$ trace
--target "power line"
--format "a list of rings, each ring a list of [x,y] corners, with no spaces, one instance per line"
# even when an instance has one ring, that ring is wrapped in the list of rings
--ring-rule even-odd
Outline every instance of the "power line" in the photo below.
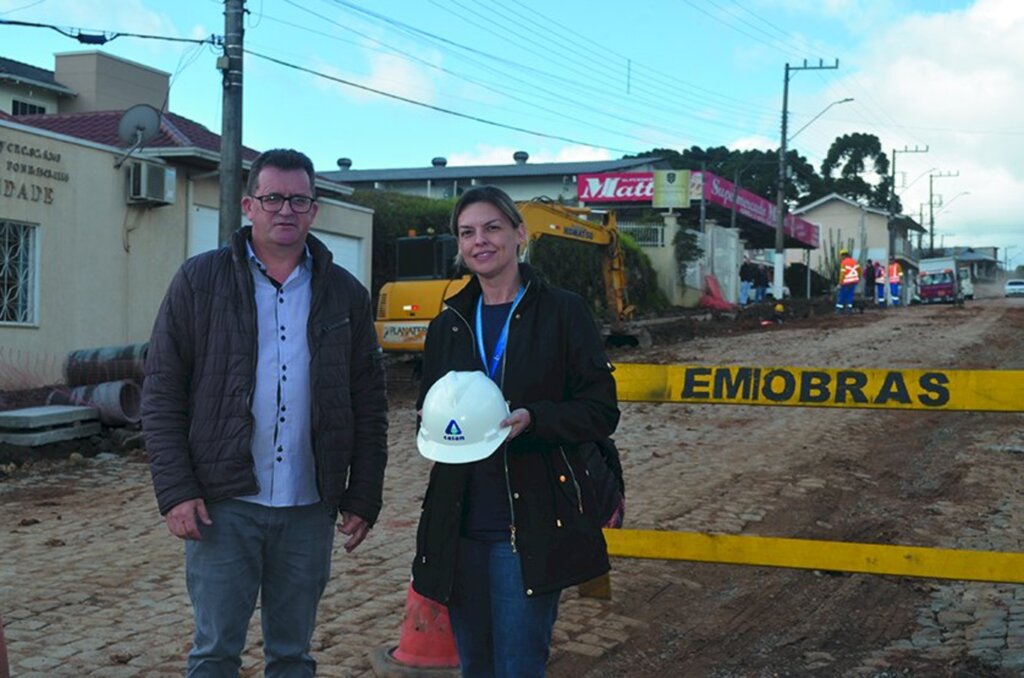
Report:
[[[359,35],[380,45],[392,53],[398,54],[406,59],[436,71],[464,80],[490,92],[523,104],[535,109],[545,111],[563,120],[567,119],[573,122],[616,135],[631,138],[648,143],[654,143],[649,140],[629,133],[619,131],[577,118],[571,117],[562,112],[510,94],[513,90],[507,86],[501,89],[490,85],[485,81],[433,63],[334,21],[329,18],[306,8],[290,0],[285,0],[290,4],[317,17],[322,20]],[[532,92],[542,92],[550,95],[548,99],[577,108],[581,108],[591,114],[597,114],[640,127],[649,127],[669,135],[674,134],[672,130],[618,115],[592,107],[584,107],[556,92],[534,86]],[[526,83],[523,79],[512,78],[516,81]],[[329,37],[334,37],[328,34],[317,33]],[[289,24],[301,29],[303,27]]]
[[[684,0],[685,3],[714,20],[724,25],[732,30],[781,53],[787,57],[793,56],[792,54],[782,49],[776,45],[733,25],[728,22],[694,3],[692,0]]]
[[[531,21],[502,2],[487,0],[493,11],[502,17],[501,29],[517,37],[521,41],[533,44],[547,51],[555,57],[578,64],[585,70],[571,69],[582,76],[582,82],[594,82],[596,75],[608,73],[608,62],[607,53],[595,54],[593,40],[571,40],[561,31],[546,27],[552,22],[545,20],[539,24]],[[708,104],[707,97],[699,98],[684,92],[677,92],[675,87],[655,89],[644,85],[642,78],[630,78],[630,93],[635,90],[649,95],[654,98],[645,98],[645,111],[654,106],[672,114],[676,111],[665,108],[661,101],[668,99],[682,100],[687,108],[694,106],[706,108]],[[619,91],[620,83],[613,75],[603,75],[602,80],[611,82],[611,91]],[[531,37],[544,31],[554,36],[546,42]],[[475,12],[458,0],[448,0],[464,9],[481,17],[480,12]],[[621,55],[615,55],[624,61],[624,65],[631,71],[632,58]],[[751,115],[750,108],[740,111],[745,118]],[[509,25],[520,26],[525,32],[514,31]],[[580,45],[580,49],[567,48],[571,42]],[[462,21],[469,21],[463,14],[456,14]],[[734,111],[739,111],[739,106],[728,105]],[[558,45],[558,49],[549,49],[552,44]],[[433,4],[438,5],[438,0],[431,0]],[[575,83],[575,78],[569,82]]]
[[[584,60],[567,57],[568,50],[555,50],[556,54],[560,55],[562,59],[580,65],[581,69],[572,65],[566,67],[572,72],[576,73],[578,77],[566,78],[551,74],[546,74],[547,78],[551,79],[563,88],[567,87],[575,90],[586,96],[593,102],[595,86],[598,86],[598,71],[588,65],[596,62],[592,59]],[[643,102],[643,113],[649,116],[653,110],[659,111],[675,116],[681,116],[693,118],[697,117],[700,110],[693,107],[702,103],[685,104],[683,110],[667,107],[659,101],[645,98]],[[546,44],[532,38],[528,35],[504,27],[503,30],[521,41],[533,44],[541,48],[545,48]],[[487,27],[471,20],[464,15],[473,11],[458,0],[448,0],[465,9],[465,13],[461,14],[455,13],[458,18],[486,31]],[[611,91],[608,91],[607,99],[609,103],[617,103],[621,108],[624,101]],[[612,88],[615,88],[614,79],[609,76],[600,78],[605,81],[612,80]],[[586,109],[592,112],[598,107],[592,102]],[[650,122],[634,122],[633,124],[649,126]],[[598,67],[605,68],[606,64],[596,61]],[[530,69],[533,73],[544,74],[544,71]],[[635,87],[657,95],[648,88]],[[431,1],[437,6],[436,0]],[[564,94],[559,98],[565,99]],[[728,126],[730,123],[721,123]],[[450,11],[446,8],[441,8]]]
[[[315,70],[245,49],[246,54],[272,62],[282,66],[362,90],[438,112],[488,125],[549,139],[628,154],[637,153],[636,149],[626,149],[588,142],[558,135],[549,134],[516,126],[498,122],[448,109],[380,90],[334,76],[329,75]]]
[[[0,19],[0,25],[8,25],[26,27],[50,29],[65,36],[77,40],[80,44],[97,45],[103,45],[120,37],[128,37],[197,44],[210,44],[216,46],[222,45],[223,38],[215,35],[202,39],[195,39],[126,32],[101,31],[71,27],[67,28],[49,24]]]
[[[557,82],[564,87],[570,87],[591,98],[591,103],[595,93],[583,87],[575,80],[558,77],[542,70],[525,66],[519,62],[471,47],[360,6],[346,0],[329,0],[333,3],[385,23],[402,32],[435,43],[442,49],[454,49],[456,54],[468,53],[518,71],[526,71],[532,75]],[[668,109],[656,103],[650,103],[643,108],[648,115],[652,109],[683,117],[687,117],[705,124],[727,128],[734,131],[750,132],[749,126],[739,126],[695,113],[686,113],[673,109]],[[506,72],[506,76],[565,100],[565,92],[553,92],[538,87],[536,81],[525,81]],[[592,113],[595,112],[596,107],[592,103],[585,109]],[[634,123],[647,126],[651,123]]]
[[[705,88],[680,78],[662,72],[616,50],[610,46],[602,44],[600,52],[614,55],[630,62],[633,67],[640,66],[651,71],[655,76],[652,80],[675,87],[680,87],[698,92],[703,95],[726,101],[731,101],[750,111],[767,112],[774,115],[774,109]],[[541,19],[541,26],[553,25],[559,28],[558,36],[564,39],[564,35],[574,35],[579,37],[588,49],[592,48],[593,41],[587,36],[571,27],[561,23],[542,13],[526,5],[520,0],[510,0],[515,4]],[[575,40],[576,44],[581,44],[581,40]]]

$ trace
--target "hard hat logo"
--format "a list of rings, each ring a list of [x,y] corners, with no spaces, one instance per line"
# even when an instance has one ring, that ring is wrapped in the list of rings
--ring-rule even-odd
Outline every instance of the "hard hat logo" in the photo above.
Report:
[[[465,437],[456,420],[452,419],[445,430],[444,440],[453,442],[465,441]]]
[[[417,446],[422,456],[434,461],[446,463],[468,463],[486,458],[501,446],[511,429],[499,425],[509,414],[509,408],[499,387],[481,371],[465,372],[451,371],[434,383],[424,398],[420,428],[417,437]]]

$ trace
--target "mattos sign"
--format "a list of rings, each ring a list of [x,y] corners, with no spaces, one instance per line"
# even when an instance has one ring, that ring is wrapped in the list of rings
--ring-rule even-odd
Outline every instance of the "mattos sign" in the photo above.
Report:
[[[659,197],[656,188],[656,176],[663,186],[677,185],[678,189],[675,193],[677,199],[671,202],[686,202],[699,198],[703,191],[701,173],[687,170],[658,170],[651,172],[635,172],[579,174],[577,178],[577,196],[580,201],[588,203],[655,202]],[[670,206],[683,206],[675,204]]]
[[[605,202],[651,202],[654,196],[654,172],[639,172],[637,173],[617,173],[583,174],[578,175],[577,182],[578,199],[582,202],[596,203]]]

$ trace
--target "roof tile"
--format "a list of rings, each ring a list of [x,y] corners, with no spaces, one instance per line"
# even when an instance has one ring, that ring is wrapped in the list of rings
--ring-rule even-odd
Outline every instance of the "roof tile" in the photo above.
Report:
[[[125,147],[118,137],[117,130],[123,111],[108,111],[18,116],[15,120],[21,124],[42,129],[72,137],[115,147]],[[146,143],[145,147],[150,149],[169,148],[194,148],[216,153],[220,152],[220,137],[199,123],[171,112],[162,114],[160,132]],[[243,159],[252,160],[258,156],[258,151],[243,146]]]

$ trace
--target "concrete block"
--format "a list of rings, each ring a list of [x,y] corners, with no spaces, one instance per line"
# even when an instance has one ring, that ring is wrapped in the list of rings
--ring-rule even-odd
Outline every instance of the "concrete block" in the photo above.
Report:
[[[88,437],[100,434],[102,429],[99,422],[93,422],[40,431],[30,432],[22,432],[0,431],[0,443],[29,447],[34,447],[61,441]]]
[[[85,421],[93,421],[98,419],[98,412],[91,407],[66,405],[49,405],[5,411],[0,413],[0,429],[35,429],[72,424]]]

